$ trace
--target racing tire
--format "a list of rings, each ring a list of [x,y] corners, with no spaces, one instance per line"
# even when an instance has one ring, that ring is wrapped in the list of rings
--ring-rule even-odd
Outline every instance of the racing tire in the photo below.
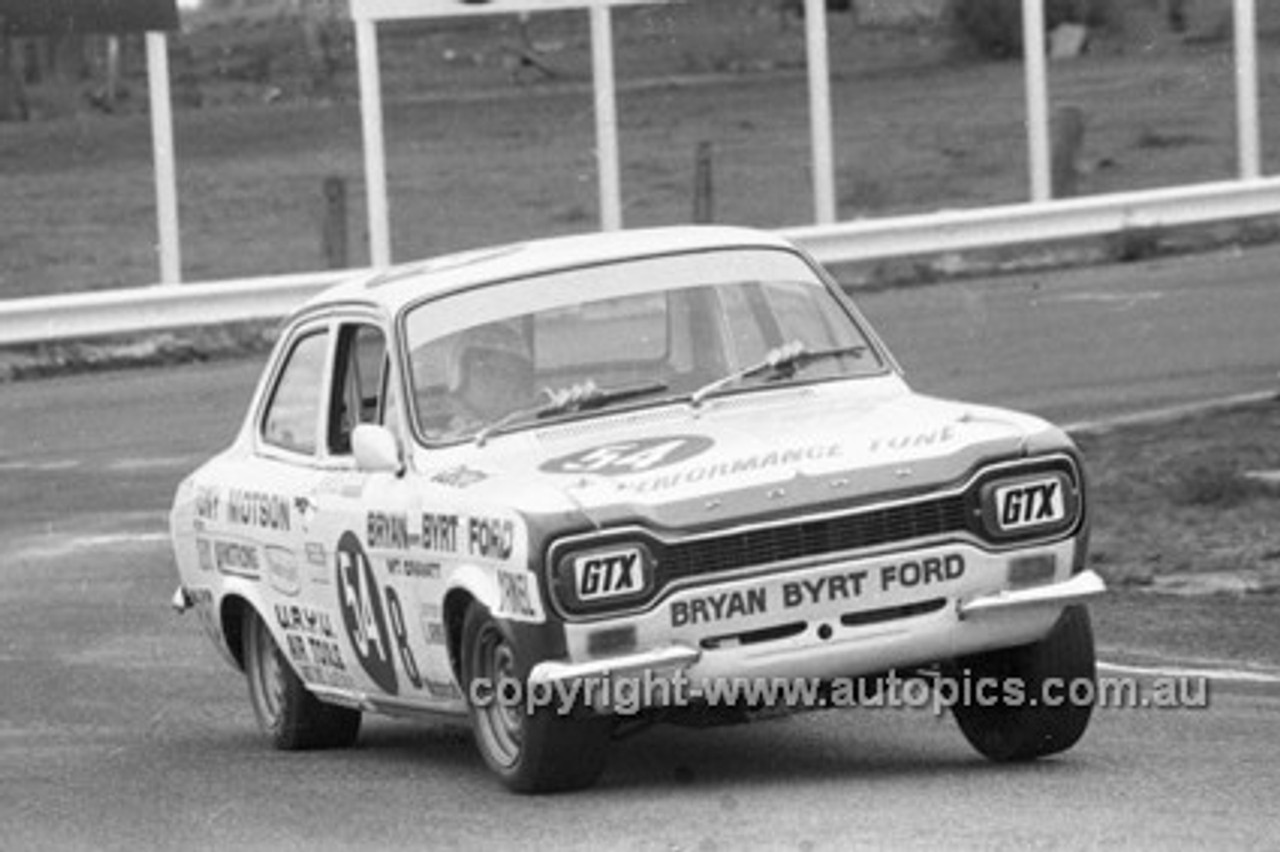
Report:
[[[508,623],[495,618],[481,605],[472,604],[465,615],[462,636],[462,673],[475,743],[486,764],[512,792],[543,793],[581,789],[592,785],[604,770],[614,720],[588,711],[565,715],[551,706],[528,711],[522,701],[531,665],[515,639]],[[477,705],[477,689],[487,697]]]
[[[1067,750],[1081,738],[1089,722],[1096,693],[1096,660],[1090,617],[1085,606],[1067,606],[1049,636],[1034,644],[960,658],[946,673],[954,678],[977,684],[981,678],[995,678],[999,681],[998,693],[992,703],[972,701],[958,703],[951,709],[966,740],[981,754],[994,762],[1015,762],[1028,761]],[[1048,693],[1055,703],[1045,703],[1046,683],[1050,685]],[[1021,690],[1005,688],[1021,683]],[[1079,685],[1087,680],[1088,689]]]
[[[348,747],[355,743],[363,716],[360,711],[324,703],[309,692],[280,650],[263,619],[250,608],[246,608],[243,629],[244,666],[251,704],[260,727],[276,749],[288,751]]]

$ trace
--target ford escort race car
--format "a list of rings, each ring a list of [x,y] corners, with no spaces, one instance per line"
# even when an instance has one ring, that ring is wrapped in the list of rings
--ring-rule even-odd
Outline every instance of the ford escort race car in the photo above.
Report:
[[[588,786],[603,771],[609,738],[629,719],[724,718],[771,702],[742,693],[718,706],[709,686],[792,680],[832,687],[908,671],[965,685],[964,700],[948,701],[967,740],[994,761],[1031,759],[1070,748],[1087,728],[1090,702],[1036,700],[1047,684],[1087,695],[1095,677],[1093,641],[1084,601],[1104,586],[1086,566],[1087,505],[1081,460],[1065,433],[1035,417],[915,394],[863,316],[823,269],[793,245],[773,235],[744,229],[686,227],[557,238],[463,253],[364,274],[314,298],[286,321],[236,439],[181,483],[171,515],[180,611],[192,610],[227,661],[245,673],[254,714],[273,745],[283,749],[349,746],[356,740],[363,713],[468,715],[483,760],[514,791],[537,791]]]

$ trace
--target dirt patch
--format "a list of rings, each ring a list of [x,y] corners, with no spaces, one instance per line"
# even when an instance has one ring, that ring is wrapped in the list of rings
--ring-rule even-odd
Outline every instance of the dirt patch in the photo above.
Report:
[[[1166,422],[1127,426],[1076,436],[1084,454],[1091,487],[1093,519],[1092,565],[1114,585],[1181,593],[1269,593],[1280,590],[1280,488],[1253,473],[1280,470],[1280,402],[1279,398],[1224,410],[1207,411]]]

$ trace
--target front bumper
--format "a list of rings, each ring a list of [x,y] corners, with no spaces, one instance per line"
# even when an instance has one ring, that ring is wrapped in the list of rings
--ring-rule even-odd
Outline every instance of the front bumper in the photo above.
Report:
[[[928,664],[980,652],[1032,643],[1046,637],[1064,608],[1105,592],[1103,578],[1088,570],[1072,575],[1077,543],[1070,539],[1035,549],[1037,557],[1053,556],[1055,573],[1036,586],[1009,588],[1010,565],[1027,553],[993,554],[968,545],[944,546],[925,551],[861,559],[680,590],[647,612],[598,622],[565,624],[568,659],[542,662],[531,671],[530,683],[552,684],[586,678],[649,676],[660,678],[679,672],[691,678],[762,677],[827,678],[864,675]],[[909,566],[959,558],[966,567],[963,575],[909,588],[892,587],[884,578]],[[797,604],[798,589],[854,589],[849,578],[862,575],[857,595],[812,594]],[[601,635],[630,636],[630,640],[603,652],[598,648]],[[702,619],[687,617],[693,612],[716,614]]]

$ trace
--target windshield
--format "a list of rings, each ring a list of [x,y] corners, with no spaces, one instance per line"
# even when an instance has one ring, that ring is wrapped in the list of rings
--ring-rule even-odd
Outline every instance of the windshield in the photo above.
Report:
[[[885,363],[844,307],[800,257],[782,250],[739,249],[634,260],[493,284],[421,303],[406,312],[404,327],[418,432],[427,442],[443,442],[485,437],[504,428],[577,416],[584,412],[677,399],[699,401],[710,392],[731,393],[755,387],[881,374]],[[778,351],[824,354],[789,361],[785,370],[752,370]]]

